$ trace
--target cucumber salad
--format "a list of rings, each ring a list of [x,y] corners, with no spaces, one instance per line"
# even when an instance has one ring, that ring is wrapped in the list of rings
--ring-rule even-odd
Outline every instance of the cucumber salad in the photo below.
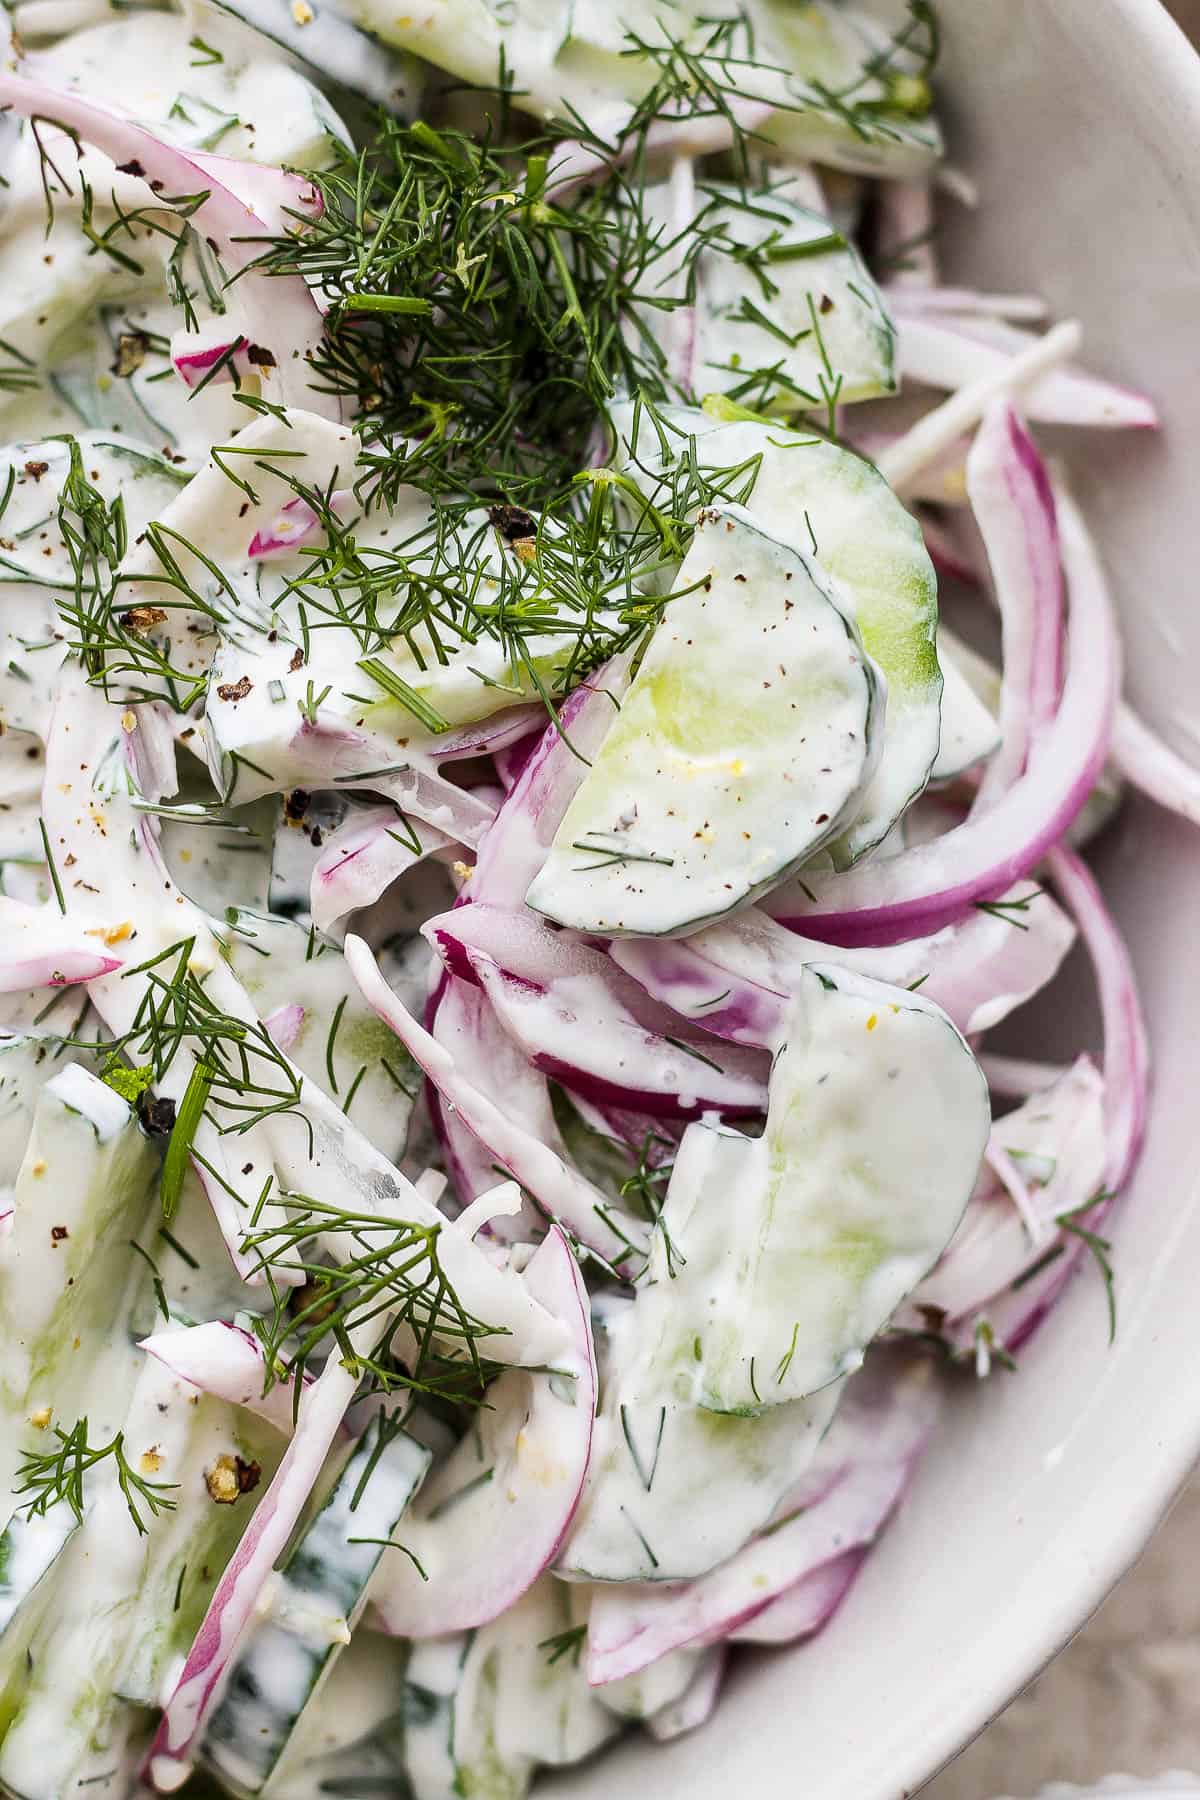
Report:
[[[1050,320],[1038,296],[953,287],[939,269],[936,218],[981,198],[947,157],[936,113],[937,16],[928,2],[428,0],[407,13],[376,0],[6,0],[0,111],[0,1355],[0,1791],[19,1800],[167,1793],[521,1800],[540,1769],[579,1762],[630,1730],[668,1741],[710,1718],[735,1646],[819,1642],[912,1479],[949,1383],[971,1381],[984,1407],[1076,1270],[1116,1299],[1107,1219],[1135,1167],[1147,1109],[1147,1050],[1133,968],[1084,852],[1133,786],[1200,823],[1200,778],[1123,702],[1114,606],[1070,477],[1096,431],[1154,429],[1153,402],[1086,369],[1078,324]],[[988,1034],[1050,985],[1076,942],[1091,962],[1103,1040],[1049,1063],[1037,1022]]]

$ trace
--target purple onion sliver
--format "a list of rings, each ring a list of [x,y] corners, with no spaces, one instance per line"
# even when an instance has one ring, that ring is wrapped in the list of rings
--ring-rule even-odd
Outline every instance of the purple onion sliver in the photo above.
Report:
[[[1027,771],[984,817],[971,819],[930,843],[835,874],[814,874],[767,897],[762,908],[786,924],[829,943],[851,946],[890,944],[933,931],[965,915],[978,900],[992,899],[1030,872],[1067,831],[1087,799],[1106,760],[1120,679],[1120,659],[1107,585],[1095,548],[1072,500],[1058,494],[1059,521],[1071,601],[1068,633],[1069,653],[1061,702],[1055,719],[1031,755]]]
[[[1000,713],[1001,743],[985,768],[972,811],[977,815],[987,812],[1023,772],[1032,745],[1041,739],[1057,711],[1061,678],[1064,589],[1054,496],[1041,458],[1009,402],[1000,402],[986,413],[967,460],[968,493],[985,545],[1003,632],[1003,678]]]
[[[752,1619],[734,1630],[728,1641],[772,1645],[791,1643],[814,1634],[828,1622],[848,1593],[869,1553],[866,1546],[844,1552],[818,1568],[772,1602]]]
[[[223,261],[232,272],[246,268],[258,252],[252,238],[271,235],[266,222],[214,174],[212,161],[202,165],[187,152],[159,138],[140,124],[77,92],[61,90],[6,72],[0,72],[0,104],[20,115],[56,123],[110,157],[120,170],[142,178],[156,195],[204,195],[189,216],[193,228],[219,245]],[[338,402],[309,385],[310,358],[322,337],[322,318],[302,276],[270,278],[251,273],[236,284],[235,305],[261,358],[257,371],[285,404],[302,405],[327,417],[340,418]]]
[[[220,1691],[221,1683],[254,1616],[265,1584],[288,1542],[317,1479],[360,1380],[359,1371],[347,1369],[340,1355],[330,1357],[319,1378],[301,1396],[296,1427],[277,1471],[220,1580],[166,1706],[143,1767],[149,1782],[161,1792],[172,1793],[186,1781],[194,1765],[197,1747]],[[375,1338],[382,1334],[383,1321],[377,1319],[372,1328]]]

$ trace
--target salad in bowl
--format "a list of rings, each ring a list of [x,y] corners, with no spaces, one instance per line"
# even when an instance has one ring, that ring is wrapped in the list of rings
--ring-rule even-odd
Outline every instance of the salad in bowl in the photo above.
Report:
[[[665,1741],[710,1718],[733,1645],[814,1642],[905,1494],[950,1381],[1004,1376],[1077,1269],[1114,1291],[1106,1221],[1135,1167],[1147,1112],[1148,1052],[1130,956],[1082,853],[1132,784],[1200,820],[1200,781],[1121,699],[1121,642],[1090,526],[1038,430],[1154,430],[1154,402],[1087,371],[1077,323],[1050,323],[1039,296],[949,287],[939,273],[934,202],[969,208],[971,185],[945,160],[935,107],[936,12],[748,0],[719,14],[440,0],[424,12],[266,0],[112,11],[98,0],[18,0],[0,88],[3,189],[0,766],[0,1262],[4,1491],[0,1563],[0,1787],[24,1800],[179,1789],[505,1800],[637,1727]],[[1092,961],[1104,1045],[1062,1064],[992,1050],[988,1034],[1049,986],[1076,941]]]

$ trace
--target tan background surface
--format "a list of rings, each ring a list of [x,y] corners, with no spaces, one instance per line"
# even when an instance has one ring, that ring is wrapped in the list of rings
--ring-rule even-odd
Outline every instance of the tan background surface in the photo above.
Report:
[[[986,1800],[1002,1794],[1025,1800],[1049,1780],[1090,1781],[1116,1771],[1147,1777],[1181,1768],[1200,1773],[1200,1478],[1198,1474],[1137,1567],[1122,1582],[1067,1651],[944,1773],[924,1791],[923,1800]],[[1169,10],[1200,45],[1200,0],[1172,0]],[[1200,180],[1200,149],[1197,145],[1197,176]]]
[[[1086,1781],[1117,1771],[1147,1777],[1182,1768],[1200,1773],[1200,1479],[1195,1478],[1137,1567],[1112,1594],[1077,1639],[1021,1697],[946,1772],[925,1789],[921,1800],[986,1800],[1001,1793],[1025,1800],[1050,1780]]]

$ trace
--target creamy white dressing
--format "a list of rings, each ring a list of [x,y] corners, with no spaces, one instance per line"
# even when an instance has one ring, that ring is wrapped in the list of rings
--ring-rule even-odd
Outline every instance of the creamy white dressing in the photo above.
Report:
[[[120,1369],[128,1364],[128,1349],[112,1328],[121,1317],[120,1295],[131,1285],[128,1239],[143,1232],[156,1169],[155,1159],[127,1104],[79,1065],[66,1064],[38,1093],[25,1153],[14,1183],[14,1229],[0,1244],[0,1285],[6,1322],[0,1391],[4,1405],[2,1452],[5,1490],[11,1490],[19,1456],[60,1416],[73,1423],[93,1394],[103,1410],[96,1426],[120,1424]]]
[[[721,115],[657,124],[642,221],[652,233],[721,228],[680,308],[640,311],[676,382],[659,430],[614,398],[614,454],[579,490],[628,521],[650,500],[662,541],[622,594],[576,568],[586,643],[554,609],[552,557],[579,551],[560,514],[463,508],[395,480],[378,503],[386,443],[244,322],[318,338],[324,296],[295,276],[229,289],[217,262],[245,260],[235,223],[281,232],[306,186],[279,173],[329,169],[368,101],[473,127],[476,102],[435,89],[505,77],[516,113],[616,140],[678,43],[706,56],[708,10],[584,0],[226,0],[116,16],[93,0],[19,0],[16,76],[112,108],[195,160],[170,165],[212,182],[225,237],[181,238],[187,199],[49,123],[0,118],[0,425],[0,948],[42,985],[0,997],[0,1785],[23,1800],[176,1788],[200,1762],[233,1794],[293,1800],[409,1782],[417,1800],[522,1800],[538,1767],[576,1763],[637,1721],[668,1737],[708,1714],[724,1650],[664,1627],[659,1652],[591,1686],[588,1645],[616,1617],[708,1606],[719,1639],[756,1583],[784,1595],[805,1556],[871,1541],[929,1425],[917,1378],[853,1374],[888,1322],[963,1311],[1029,1249],[994,1180],[975,1181],[989,1125],[986,1088],[968,1045],[938,1007],[903,987],[939,938],[838,960],[748,911],[705,933],[714,978],[770,979],[782,1027],[733,1052],[703,1031],[704,984],[671,995],[688,1026],[614,970],[606,939],[694,932],[804,869],[902,849],[909,802],[992,754],[994,697],[956,650],[942,694],[935,581],[918,526],[870,464],[807,426],[896,387],[889,304],[848,238],[868,208],[867,173],[925,179],[940,150],[919,60],[854,5],[747,0],[756,67],[734,34],[718,62],[753,124],[754,163],[742,192]],[[344,1352],[375,1350],[365,1323],[323,1344],[329,1429],[306,1466],[283,1379],[269,1403],[223,1369],[209,1392],[174,1371],[163,1338],[216,1320],[271,1339],[286,1304],[310,1321],[329,1263],[379,1275],[379,1218],[391,1218],[393,1282],[426,1256],[426,1287],[390,1343],[417,1382],[465,1383],[476,1348],[487,1391],[413,1407],[397,1437]],[[1049,1221],[1087,1201],[1103,1171],[1101,1079],[1082,1063],[992,1135]],[[194,1067],[216,1053],[193,1017],[137,1077],[98,1045],[142,1019],[186,942],[188,971],[221,1020],[221,1055],[258,1043],[293,1101],[254,1113],[262,1062],[246,1061],[245,1114],[189,1105]],[[1025,954],[1006,953],[1000,915],[981,927],[975,983],[955,973],[965,1029],[982,1030],[1051,977],[1072,934],[1050,901]],[[381,645],[361,629],[362,576],[405,546],[410,568],[384,605],[439,604]],[[455,895],[502,920],[473,961],[416,936]],[[756,466],[753,486],[677,518],[672,487],[694,444],[703,471]],[[246,1232],[299,1218],[325,1209],[264,1275]],[[589,683],[563,733],[520,761],[569,676]],[[650,639],[598,671],[640,607],[678,588]],[[110,959],[72,994],[49,946]],[[429,436],[395,448],[413,462],[470,416],[431,407]],[[323,588],[312,555],[343,533],[350,572]],[[245,1534],[259,1507],[292,1528],[262,1557]],[[46,1473],[58,1444],[86,1445],[78,1484]],[[112,567],[107,611],[86,604],[90,555]],[[548,1068],[595,1141],[555,1123]],[[461,263],[436,300],[467,303],[473,267]],[[451,625],[460,599],[505,631]],[[561,1210],[604,1257],[546,1227]],[[562,149],[568,174],[595,173],[590,149]],[[660,296],[681,273],[679,247],[658,268]],[[436,1138],[415,1055],[439,1094]],[[745,387],[745,370],[775,364],[775,386]],[[522,220],[531,235],[552,216],[535,196]]]
[[[737,506],[704,511],[679,574],[680,595],[659,627],[602,748],[563,818],[547,861],[527,893],[528,904],[558,923],[600,935],[659,935],[686,931],[735,909],[817,853],[853,815],[878,763],[886,690],[837,594],[803,555],[772,536]]]
[[[256,1791],[269,1779],[303,1712],[314,1703],[366,1604],[371,1581],[411,1499],[429,1467],[430,1452],[404,1433],[391,1437],[378,1419],[343,1467],[322,1508],[300,1538],[269,1595],[263,1614],[238,1658],[207,1737],[209,1759],[236,1791]]]

